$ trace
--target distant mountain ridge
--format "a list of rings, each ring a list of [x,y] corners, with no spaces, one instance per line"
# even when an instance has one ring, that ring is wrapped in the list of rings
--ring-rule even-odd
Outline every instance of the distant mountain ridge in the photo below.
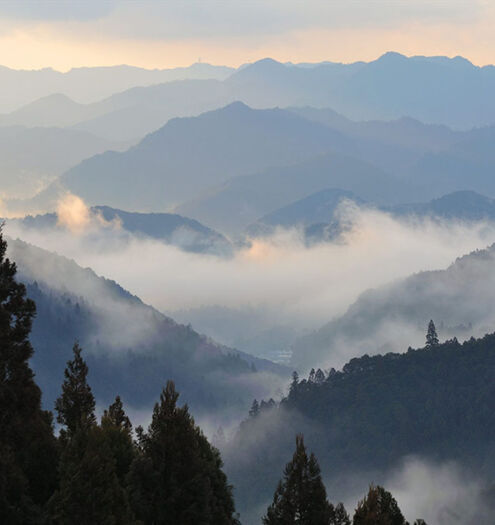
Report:
[[[335,218],[335,214],[338,207],[345,200],[351,201],[357,204],[364,204],[363,200],[350,191],[335,189],[324,189],[272,212],[262,217],[247,228],[247,233],[254,235],[273,232],[277,228],[284,228],[301,227],[324,223],[331,223]]]
[[[123,150],[128,148],[129,143],[114,142],[100,138],[87,132],[72,129],[52,127],[29,127],[17,126],[0,126],[0,195],[4,198],[27,198],[33,196],[62,174],[68,169],[86,158],[108,150]]]
[[[108,152],[88,159],[64,174],[54,186],[37,198],[46,202],[57,197],[60,186],[80,196],[90,204],[106,203],[111,206],[127,209],[162,211],[185,200],[192,198],[213,186],[236,176],[255,172],[272,165],[288,165],[335,148],[346,151],[353,148],[351,142],[339,133],[320,124],[310,122],[292,113],[280,109],[254,110],[237,101],[219,110],[204,113],[198,117],[172,119],[157,131],[145,137],[141,142],[124,153]]]
[[[470,222],[489,221],[495,220],[495,199],[468,190],[453,192],[427,202],[398,204],[394,206],[380,206],[362,199],[353,192],[337,189],[324,189],[263,216],[247,228],[247,233],[253,235],[273,233],[276,228],[290,228],[313,227],[338,223],[340,219],[337,214],[339,207],[343,202],[348,201],[362,209],[376,209],[390,214],[399,218],[466,221]]]
[[[168,69],[147,69],[125,65],[102,67],[84,67],[74,68],[66,72],[62,72],[49,68],[37,70],[16,70],[0,65],[0,80],[3,90],[3,96],[0,105],[0,112],[10,112],[39,98],[59,93],[83,103],[88,103],[96,101],[135,86],[142,86],[184,79],[195,78],[199,79],[226,78],[234,69],[224,66],[216,66],[205,63],[197,63],[187,67],[183,67]]]
[[[199,253],[208,253],[227,256],[231,255],[233,248],[229,240],[221,234],[207,227],[195,220],[175,214],[161,213],[142,213],[130,212],[103,206],[95,206],[90,209],[93,219],[97,220],[99,228],[108,228],[114,230],[117,235],[122,231],[142,237],[158,240],[178,247],[184,250]],[[56,213],[33,216],[29,215],[21,219],[7,219],[7,230],[10,223],[17,224],[25,228],[41,231],[48,229],[55,229],[61,227],[58,223],[58,217]]]
[[[45,125],[61,125],[61,121],[112,140],[134,140],[163,126],[170,118],[196,115],[239,100],[255,108],[306,106],[330,108],[355,120],[387,120],[408,117],[431,124],[441,124],[464,130],[495,123],[495,106],[491,97],[495,83],[495,70],[493,66],[477,67],[461,57],[407,57],[398,53],[387,53],[374,61],[349,64],[325,62],[310,65],[284,64],[268,58],[234,69],[199,64],[177,70],[149,71],[126,67],[82,69],[63,74],[51,71],[29,72],[4,73],[9,93],[13,90],[14,78],[38,74],[51,89],[42,86],[38,98],[59,93],[90,105],[68,107],[67,100],[60,98],[60,106],[44,112]],[[24,125],[35,117],[24,109],[13,114],[0,116],[0,122]],[[94,94],[82,100],[79,92],[82,86]],[[70,90],[59,79],[77,79]],[[31,103],[37,97],[31,97],[24,102]],[[22,95],[13,91],[12,96]]]

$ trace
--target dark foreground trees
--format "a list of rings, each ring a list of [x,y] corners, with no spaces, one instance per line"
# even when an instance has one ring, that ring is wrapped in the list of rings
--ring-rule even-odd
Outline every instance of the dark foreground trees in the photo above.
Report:
[[[138,443],[133,442],[132,427],[119,396],[104,413],[99,425],[95,415],[95,400],[87,380],[88,370],[78,343],[73,346],[73,357],[67,364],[61,395],[56,403],[57,421],[61,426],[59,437],[54,435],[51,413],[41,409],[41,393],[28,362],[33,353],[29,338],[35,311],[35,304],[27,298],[24,285],[15,280],[17,266],[6,258],[7,245],[0,230],[0,523],[10,525],[75,524],[81,525],[178,524],[228,525],[237,523],[231,489],[223,472],[219,452],[211,446],[189,415],[187,407],[176,407],[177,396],[173,383],[169,382],[155,410],[148,434],[140,431]],[[150,493],[153,500],[148,512]]]
[[[173,382],[169,381],[154,409],[152,422],[146,434],[141,428],[137,429],[138,439],[135,444],[132,439],[132,427],[119,396],[104,413],[99,426],[94,413],[95,402],[87,380],[88,370],[77,343],[74,347],[74,357],[67,365],[62,393],[56,404],[59,422],[64,425],[60,435],[62,450],[59,466],[60,486],[49,503],[49,515],[52,522],[62,525],[74,523],[89,524],[127,525],[135,523],[177,525],[199,524],[232,525],[237,523],[231,489],[223,472],[219,452],[211,446],[191,417],[186,406],[177,407],[178,395]]]
[[[400,510],[396,500],[393,497],[390,492],[386,491],[383,487],[371,485],[365,498],[359,502],[354,515],[353,521],[353,525],[406,525],[406,521]]]
[[[221,468],[222,462],[218,451],[211,446],[189,413],[187,405],[181,407],[177,406],[178,394],[172,381],[169,381],[154,409],[152,421],[146,433],[139,429],[138,451],[137,456],[131,467],[129,479],[130,500],[138,518],[147,523],[156,523],[184,525],[203,524],[230,525],[237,523],[231,489]]]
[[[132,441],[130,433],[124,434],[117,421],[113,421],[108,414],[114,405],[104,414],[104,424],[98,425],[94,414],[95,402],[91,389],[87,382],[88,367],[82,357],[79,345],[75,344],[73,350],[74,358],[68,362],[61,394],[56,403],[57,421],[65,426],[60,433],[60,440],[62,451],[59,466],[60,485],[50,501],[48,513],[52,522],[62,525],[74,523],[87,524],[95,523],[113,525],[134,523],[133,516],[128,501],[124,478],[118,476],[117,465],[121,463],[119,438],[122,433],[132,452]],[[124,414],[120,419],[126,419]]]
[[[335,523],[335,508],[327,500],[326,490],[321,478],[320,469],[313,453],[308,456],[302,435],[297,435],[296,440],[296,450],[291,461],[285,467],[283,478],[279,483],[274,495],[273,502],[268,508],[266,515],[263,519],[264,525],[329,525]],[[339,517],[340,523],[345,523],[345,510],[340,503],[339,508]]]
[[[339,503],[335,507],[328,501],[317,460],[312,452],[308,457],[302,435],[297,435],[296,440],[296,450],[291,461],[285,467],[284,474],[275,491],[272,504],[268,507],[267,512],[263,519],[263,525],[351,525],[351,520],[343,504]],[[353,517],[352,525],[409,525],[402,514],[396,501],[390,493],[380,486],[375,486],[372,483],[366,496],[358,504]],[[427,525],[422,519],[414,521],[414,525]]]
[[[53,434],[51,414],[41,409],[41,393],[34,380],[34,376],[28,362],[34,352],[28,339],[35,313],[35,304],[27,298],[24,285],[15,281],[16,267],[6,256],[7,245],[0,231],[0,523],[19,524],[38,523],[41,518],[43,507],[53,491],[56,483],[57,445]]]

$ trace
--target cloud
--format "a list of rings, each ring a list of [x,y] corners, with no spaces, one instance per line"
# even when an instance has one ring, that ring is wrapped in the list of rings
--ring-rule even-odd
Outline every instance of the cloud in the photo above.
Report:
[[[150,0],[135,2],[94,1],[74,2],[68,0],[61,2],[1,2],[0,7],[0,38],[4,63],[12,67],[31,67],[50,66],[62,69],[83,65],[106,65],[125,63],[147,67],[167,67],[190,64],[200,57],[210,62],[236,65],[270,56],[282,61],[368,60],[392,49],[409,54],[462,54],[478,62],[490,61],[494,43],[491,29],[495,15],[490,4],[482,0],[454,0],[447,2],[432,2],[427,0],[375,1],[313,1],[302,4],[296,0],[251,1],[233,0],[228,2],[213,0],[183,2]]]
[[[385,482],[385,487],[392,492],[405,516],[412,522],[418,518],[424,519],[428,525],[462,525],[480,523],[488,523],[491,513],[483,498],[483,491],[486,485],[481,479],[477,479],[454,462],[439,464],[430,463],[419,458],[408,458],[401,467],[391,474]]]
[[[477,17],[484,6],[484,2],[476,0],[455,0],[448,2],[433,3],[427,0],[404,0],[393,3],[387,0],[359,1],[335,0],[331,2],[313,1],[305,3],[304,7],[296,0],[249,1],[235,0],[228,1],[212,0],[183,2],[179,0],[165,2],[154,0],[143,0],[139,2],[100,0],[75,1],[71,0],[45,1],[26,0],[22,2],[7,1],[0,4],[0,15],[18,20],[73,21],[96,24],[95,29],[103,23],[106,30],[115,35],[131,37],[169,39],[184,38],[209,38],[263,35],[312,28],[339,29],[345,27],[381,27],[413,19],[428,22],[451,20],[465,22]]]
[[[91,218],[89,209],[85,204],[83,200],[75,195],[68,193],[58,202],[57,209],[58,225],[68,228],[73,233],[77,234],[81,233],[89,226]]]
[[[24,0],[20,1],[12,0],[3,0],[0,4],[0,16],[7,17],[16,20],[48,20],[52,21],[65,20],[81,20],[85,21],[98,19],[102,17],[107,16],[113,11],[117,3],[115,0]]]
[[[57,225],[67,229],[72,235],[80,235],[91,230],[96,230],[102,228],[120,228],[121,224],[118,217],[111,221],[106,221],[100,212],[95,212],[89,208],[81,198],[71,193],[66,193],[61,197],[57,203],[56,213],[57,217]]]
[[[315,329],[344,312],[365,290],[389,283],[418,271],[445,268],[457,257],[478,248],[483,248],[495,241],[495,228],[494,224],[451,222],[440,223],[427,220],[413,224],[395,219],[385,213],[351,207],[343,209],[354,225],[341,242],[306,247],[298,230],[281,230],[269,239],[255,239],[250,246],[239,249],[229,258],[185,252],[176,247],[153,240],[138,238],[116,228],[102,226],[94,219],[87,230],[79,230],[79,223],[87,224],[87,212],[78,200],[71,198],[69,202],[66,223],[74,224],[76,229],[32,230],[10,222],[6,230],[9,235],[17,236],[31,243],[74,259],[80,266],[93,268],[97,274],[113,279],[148,303],[173,317],[175,311],[181,311],[181,320],[187,322],[187,310],[212,305],[228,309],[260,312],[264,319],[263,330],[280,325],[289,325],[293,330],[306,331]],[[390,326],[390,333],[397,329],[402,334],[418,336],[416,329],[403,330],[402,326]]]

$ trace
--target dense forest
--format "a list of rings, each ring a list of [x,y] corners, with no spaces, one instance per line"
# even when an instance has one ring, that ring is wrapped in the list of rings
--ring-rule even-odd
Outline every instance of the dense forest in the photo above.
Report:
[[[454,339],[439,343],[435,328],[432,322],[428,330],[426,346],[418,349],[409,349],[406,353],[369,356],[351,359],[341,370],[312,370],[308,378],[300,379],[295,372],[288,395],[278,403],[271,401],[254,402],[248,419],[243,422],[224,454],[228,472],[243,503],[242,511],[261,505],[267,492],[277,482],[277,475],[292,447],[293,436],[301,431],[320,460],[327,484],[340,498],[345,492],[345,480],[356,474],[377,481],[384,478],[384,473],[407,456],[421,457],[433,462],[455,460],[476,472],[490,483],[495,475],[495,464],[493,452],[495,386],[493,380],[495,369],[495,333],[461,343]]]

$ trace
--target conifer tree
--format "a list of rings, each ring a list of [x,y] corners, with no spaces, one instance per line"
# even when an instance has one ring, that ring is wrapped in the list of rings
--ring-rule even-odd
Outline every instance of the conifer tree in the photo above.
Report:
[[[0,523],[19,524],[39,523],[43,505],[55,488],[56,478],[57,446],[53,433],[51,415],[41,409],[41,392],[34,380],[34,375],[28,363],[33,353],[33,349],[29,341],[29,337],[35,312],[35,303],[27,298],[24,284],[16,281],[16,265],[6,257],[7,244],[2,234],[0,225]]]
[[[103,428],[96,426],[85,429],[79,428],[66,444],[60,463],[60,487],[51,500],[51,522],[60,525],[86,524],[119,525],[127,525],[135,523],[132,517],[126,492],[119,481],[116,471],[114,458]]]
[[[299,376],[296,370],[292,374],[292,378],[291,385],[290,385],[288,398],[291,400],[295,400],[297,396],[297,394],[299,383]]]
[[[251,407],[249,411],[249,416],[251,417],[255,417],[258,415],[259,411],[259,405],[257,400],[255,398],[254,400]]]
[[[308,457],[302,435],[297,435],[296,440],[296,450],[291,461],[286,465],[283,478],[279,483],[274,495],[272,504],[268,508],[263,520],[263,525],[330,525],[334,516],[334,507],[326,500],[326,490],[322,481],[319,467],[316,458],[313,453]]]
[[[338,503],[335,508],[335,511],[333,519],[331,522],[332,525],[351,525],[351,521],[349,515],[346,510],[343,504],[344,503]]]
[[[237,523],[231,489],[221,468],[222,462],[218,451],[210,445],[190,415],[187,406],[177,407],[178,395],[173,382],[168,382],[160,397],[160,402],[155,405],[152,421],[146,433],[141,430],[137,430],[139,441],[139,455],[133,463],[129,477],[129,485],[131,505],[137,517],[146,525],[233,525]]]
[[[363,500],[358,503],[353,519],[353,525],[406,525],[406,522],[400,510],[396,500],[393,497],[390,492],[386,491],[383,487],[371,485],[367,495]]]
[[[90,387],[87,382],[88,368],[81,354],[82,350],[76,342],[73,348],[74,358],[68,362],[62,387],[62,395],[57,399],[56,406],[58,414],[57,421],[65,426],[60,432],[63,449],[59,465],[60,487],[50,500],[50,520],[57,525],[84,524],[126,525],[134,523],[128,502],[127,493],[122,482],[132,460],[132,454],[127,447],[132,447],[130,422],[124,412],[120,398],[104,413],[102,427],[98,426],[94,415],[95,401]]]
[[[96,418],[94,413],[95,405],[95,400],[90,387],[87,382],[88,368],[84,360],[81,355],[82,350],[77,341],[73,347],[73,360],[68,361],[65,371],[65,379],[62,386],[62,395],[57,399],[55,407],[58,414],[56,421],[66,427],[60,432],[63,439],[72,437],[79,429],[84,430],[89,430],[96,422]]]
[[[116,474],[123,487],[125,484],[125,480],[135,455],[135,450],[132,438],[132,425],[123,408],[122,401],[118,395],[115,401],[104,413],[101,420],[101,427],[106,440],[114,460]]]
[[[436,330],[435,324],[434,324],[433,320],[430,320],[426,336],[426,347],[430,347],[429,348],[433,347],[438,346],[439,342],[439,341]]]

